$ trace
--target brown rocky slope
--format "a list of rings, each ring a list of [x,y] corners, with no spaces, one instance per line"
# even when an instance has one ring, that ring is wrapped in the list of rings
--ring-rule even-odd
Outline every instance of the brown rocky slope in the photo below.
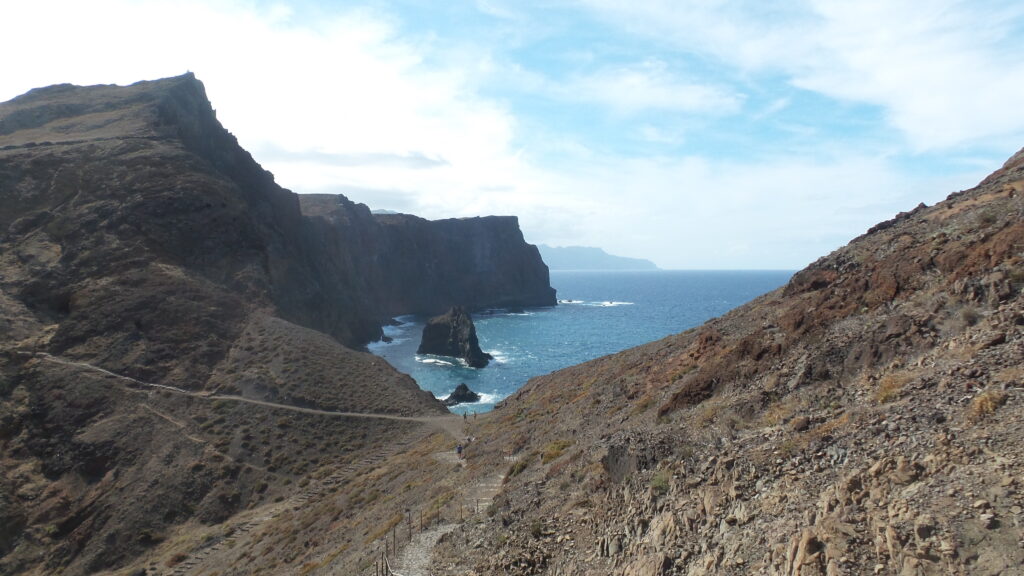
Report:
[[[1024,298],[1024,150],[972,190],[955,193],[941,203],[899,215],[796,274],[786,286],[688,332],[535,379],[488,416],[469,456],[479,470],[503,469],[509,476],[485,523],[462,526],[445,537],[435,554],[432,574],[770,574],[774,575],[851,574],[1024,574]]]
[[[532,380],[493,412],[467,421],[465,460],[455,461],[452,438],[436,434],[275,522],[228,553],[203,564],[196,574],[375,574],[383,552],[402,575],[698,575],[703,574],[838,575],[1023,574],[1022,521],[1024,330],[1022,250],[1024,246],[1024,151],[974,189],[951,195],[945,202],[897,216],[795,275],[788,285],[688,332]]]
[[[378,243],[356,243],[355,238],[387,239],[386,228],[363,207],[334,196],[352,219],[304,213],[298,196],[279,187],[218,122],[200,82],[187,75],[129,86],[55,86],[31,91],[0,108],[0,573],[87,574],[175,562],[197,535],[227,530],[238,513],[275,506],[318,477],[328,477],[424,427],[413,420],[350,418],[337,412],[432,416],[448,412],[409,378],[359,348],[380,335],[380,324],[393,314],[421,312],[380,294],[402,295],[398,288],[373,285],[390,277],[373,271]],[[509,224],[470,224],[417,223],[413,239],[427,241],[435,234],[458,238],[447,253],[416,253],[416,246],[405,246],[406,257],[439,263],[439,281],[430,285],[432,304],[454,301],[476,279],[444,273],[446,259],[471,259],[478,238],[518,257],[504,261],[522,269],[499,272],[518,281],[479,296],[478,305],[501,305],[511,298],[526,304],[554,304],[545,265]]]

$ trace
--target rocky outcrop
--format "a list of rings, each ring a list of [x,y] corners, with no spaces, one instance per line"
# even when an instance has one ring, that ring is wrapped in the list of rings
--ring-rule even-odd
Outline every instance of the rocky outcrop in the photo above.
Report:
[[[465,403],[475,403],[480,401],[481,397],[479,394],[473,391],[464,383],[460,383],[450,395],[443,400],[444,405],[449,407]]]
[[[461,307],[451,307],[445,314],[431,318],[424,327],[420,344],[417,354],[431,354],[462,359],[468,365],[475,368],[485,368],[493,357],[480,349],[475,327],[469,314]]]

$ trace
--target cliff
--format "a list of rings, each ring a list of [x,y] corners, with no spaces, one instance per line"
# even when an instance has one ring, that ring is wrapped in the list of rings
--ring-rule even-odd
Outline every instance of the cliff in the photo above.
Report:
[[[549,306],[555,305],[555,291],[550,287],[548,269],[535,246],[526,243],[515,216],[495,216],[431,221],[405,214],[371,214],[366,206],[353,203],[343,196],[306,194],[299,196],[303,213],[317,225],[319,237],[327,250],[336,249],[344,254],[340,259],[356,270],[364,283],[373,287],[367,291],[380,313],[387,316],[405,314],[436,315],[458,305],[473,310],[487,308]]]
[[[546,268],[509,220],[483,220],[469,234],[417,220],[415,242],[437,241],[446,251],[425,253],[388,236],[366,209],[338,196],[347,219],[303,215],[298,196],[280,187],[218,122],[200,81],[189,75],[124,87],[63,85],[37,89],[0,106],[0,433],[0,573],[90,574],[125,565],[177,535],[183,525],[215,526],[257,506],[272,506],[294,492],[293,482],[330,476],[368,453],[378,453],[422,424],[402,419],[342,417],[337,412],[423,417],[448,414],[443,406],[381,360],[357,349],[380,335],[380,323],[390,315],[421,311],[411,303],[456,301],[483,287],[486,267],[463,268],[443,261],[481,257],[475,243],[526,256],[499,261],[523,270],[493,269],[509,285],[480,293],[475,305],[499,305],[508,299],[540,304],[533,296],[548,290]],[[416,284],[416,271],[383,262],[398,252],[407,262],[431,262],[429,284]],[[393,278],[407,282],[403,287],[385,287]]]

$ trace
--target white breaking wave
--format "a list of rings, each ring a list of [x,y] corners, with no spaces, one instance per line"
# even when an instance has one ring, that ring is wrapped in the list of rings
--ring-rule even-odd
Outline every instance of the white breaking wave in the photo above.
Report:
[[[491,350],[487,351],[493,358],[493,362],[500,364],[504,364],[508,362],[509,358],[507,354],[500,350]]]
[[[502,400],[508,396],[497,394],[480,393],[480,397],[479,404],[494,404]]]
[[[442,366],[453,366],[457,365],[454,362],[432,357],[425,356],[421,356],[417,355],[414,359],[418,362],[426,364],[432,364]]]

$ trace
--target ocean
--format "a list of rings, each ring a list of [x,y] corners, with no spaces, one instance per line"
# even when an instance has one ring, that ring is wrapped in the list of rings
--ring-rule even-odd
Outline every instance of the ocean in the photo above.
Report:
[[[453,407],[452,412],[485,412],[525,384],[530,378],[678,333],[704,322],[784,284],[792,276],[792,271],[671,271],[609,272],[551,271],[551,285],[557,290],[558,306],[529,309],[519,312],[495,310],[472,315],[481,347],[496,358],[484,369],[472,369],[451,358],[416,354],[425,318],[408,316],[398,318],[402,325],[385,327],[384,332],[393,342],[368,345],[371,352],[384,358],[397,369],[412,376],[420,387],[443,399],[461,382],[482,396],[481,402]]]

